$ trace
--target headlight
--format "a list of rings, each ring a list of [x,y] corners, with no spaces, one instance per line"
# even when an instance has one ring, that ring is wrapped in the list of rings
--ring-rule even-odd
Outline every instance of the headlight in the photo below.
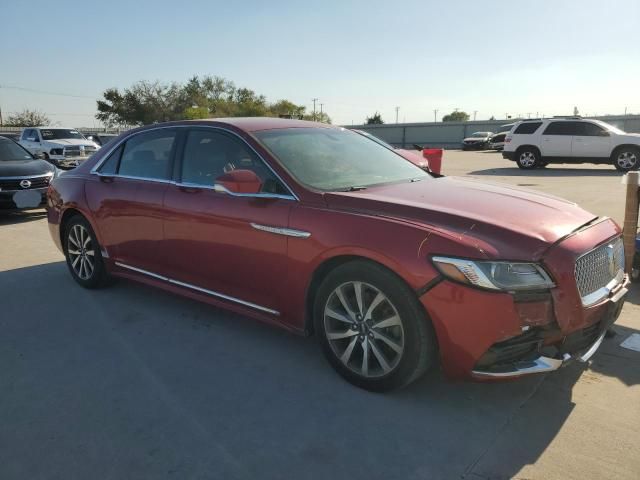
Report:
[[[50,150],[50,154],[55,155],[63,155],[63,148],[54,148]]]
[[[508,291],[535,290],[554,288],[554,283],[546,272],[540,265],[533,263],[505,262],[501,261],[481,261],[444,257],[432,257],[432,259],[437,269],[446,277],[453,280],[486,289]]]

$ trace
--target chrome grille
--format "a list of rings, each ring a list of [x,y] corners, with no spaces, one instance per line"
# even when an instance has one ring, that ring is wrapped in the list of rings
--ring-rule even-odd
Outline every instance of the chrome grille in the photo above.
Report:
[[[583,304],[588,305],[595,303],[609,293],[612,282],[617,283],[622,280],[624,273],[624,249],[621,237],[601,246],[600,246],[578,258],[575,268],[575,275],[577,287],[582,299]]]
[[[43,175],[30,177],[8,178],[0,178],[0,191],[16,191],[28,189],[43,188],[47,187],[52,177],[52,173],[48,175]],[[20,184],[23,180],[27,180],[31,183],[25,187]]]
[[[65,147],[64,152],[65,157],[82,157],[89,156],[94,153],[97,149],[93,146],[85,146],[73,145]]]

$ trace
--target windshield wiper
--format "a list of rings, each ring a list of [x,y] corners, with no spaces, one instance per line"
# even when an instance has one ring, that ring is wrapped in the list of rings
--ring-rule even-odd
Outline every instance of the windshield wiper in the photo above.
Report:
[[[411,178],[409,181],[412,183],[421,181],[425,178],[423,177],[417,177],[415,178]]]
[[[363,186],[351,186],[343,189],[339,189],[336,191],[345,192],[350,192],[357,191],[366,190],[367,187]]]

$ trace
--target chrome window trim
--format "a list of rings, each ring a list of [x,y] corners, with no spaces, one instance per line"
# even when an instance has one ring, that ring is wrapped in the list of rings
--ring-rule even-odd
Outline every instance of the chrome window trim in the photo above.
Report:
[[[32,179],[49,177],[54,175],[54,171],[49,173],[40,175],[18,176],[0,176],[0,180],[13,180]]]
[[[144,177],[138,177],[122,176],[118,174],[100,174],[99,169],[114,151],[124,143],[135,136],[144,133],[162,129],[183,128],[204,128],[217,130],[235,136],[252,151],[283,185],[289,191],[290,196],[286,195],[270,194],[236,194],[231,192],[227,192],[233,196],[293,199],[299,201],[298,197],[283,179],[273,169],[257,151],[254,147],[250,145],[247,141],[234,131],[225,128],[209,125],[194,124],[196,125],[168,125],[145,129],[128,135],[113,145],[109,145],[109,149],[107,152],[90,171],[90,174],[106,177],[117,178],[128,178],[138,180],[163,181],[163,182],[179,186],[206,188],[211,188],[206,186],[185,184],[167,179],[152,179]]]
[[[274,315],[281,315],[278,311],[243,300],[227,295],[183,282],[164,276],[136,267],[121,263],[116,261],[114,264],[122,268],[153,277],[171,284],[187,288],[219,298],[229,301]]]
[[[270,233],[292,237],[299,238],[309,238],[312,234],[309,232],[281,227],[278,227],[251,223],[252,228]]]

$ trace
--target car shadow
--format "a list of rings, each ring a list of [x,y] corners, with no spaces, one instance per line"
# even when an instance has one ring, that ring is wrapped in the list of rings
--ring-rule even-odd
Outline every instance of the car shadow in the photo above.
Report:
[[[47,216],[46,210],[40,209],[33,209],[35,210],[30,210],[10,212],[2,212],[0,209],[0,226],[15,224],[24,223],[32,221],[39,220]]]
[[[550,166],[540,169],[528,170],[524,170],[514,166],[513,168],[503,167],[477,170],[469,172],[469,175],[506,176],[541,177],[580,177],[578,176],[593,177],[600,176],[611,177],[622,176],[622,173],[612,169],[608,170],[604,169],[591,169],[569,168],[564,168],[556,166]]]
[[[374,394],[351,386],[332,371],[313,338],[303,338],[220,309],[128,281],[100,290],[86,290],[73,283],[63,262],[0,272],[0,290],[5,294],[0,321],[0,362],[4,369],[0,381],[0,440],[5,458],[0,465],[0,478],[92,478],[98,470],[113,478],[384,478],[456,478],[468,474],[481,474],[493,478],[512,478],[525,466],[534,463],[549,446],[574,409],[571,391],[588,367],[577,363],[547,376],[535,376],[504,383],[451,383],[437,369],[405,389],[387,394]],[[598,366],[604,375],[620,378],[628,384],[638,384],[637,374],[629,374],[618,361]],[[500,449],[509,447],[509,454],[503,456]]]

